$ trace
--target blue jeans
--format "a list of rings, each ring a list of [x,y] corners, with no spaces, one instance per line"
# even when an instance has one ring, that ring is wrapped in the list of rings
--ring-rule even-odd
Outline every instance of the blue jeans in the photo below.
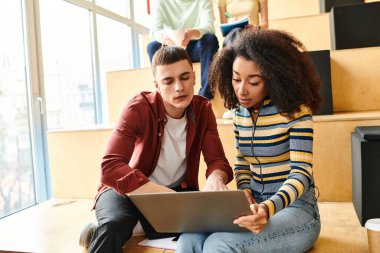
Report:
[[[201,39],[197,40],[191,40],[187,46],[186,50],[189,55],[192,62],[201,62],[201,88],[198,93],[198,94],[212,100],[213,96],[208,83],[208,77],[209,69],[212,59],[214,55],[217,51],[219,47],[217,37],[213,34],[205,34]],[[148,54],[151,62],[154,54],[162,45],[162,44],[156,41],[153,41],[148,44],[147,49]]]
[[[192,253],[209,252],[228,253],[237,252],[241,253],[246,252],[273,252],[290,253],[305,252],[313,246],[319,235],[321,226],[318,208],[314,193],[314,188],[309,188],[301,197],[289,206],[274,215],[268,222],[264,230],[258,234],[250,232],[234,233],[220,232],[209,234],[203,233],[194,233],[182,234],[177,243],[177,253]]]

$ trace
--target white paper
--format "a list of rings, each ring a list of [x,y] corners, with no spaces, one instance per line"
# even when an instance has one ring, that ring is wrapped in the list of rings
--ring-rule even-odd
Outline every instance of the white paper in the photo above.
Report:
[[[153,239],[155,240],[146,239],[137,244],[140,246],[143,246],[157,248],[163,249],[176,250],[176,242],[172,240],[176,237],[169,237],[171,238]]]
[[[174,30],[169,28],[165,26],[164,27],[164,31],[167,36],[176,44],[174,45],[180,46],[184,38],[185,34],[185,29],[183,25],[181,25],[176,29]]]

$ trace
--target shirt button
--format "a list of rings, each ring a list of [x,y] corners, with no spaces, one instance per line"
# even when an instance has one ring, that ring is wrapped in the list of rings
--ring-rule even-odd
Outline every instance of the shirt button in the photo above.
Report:
[[[161,133],[158,133],[158,136],[161,136]]]

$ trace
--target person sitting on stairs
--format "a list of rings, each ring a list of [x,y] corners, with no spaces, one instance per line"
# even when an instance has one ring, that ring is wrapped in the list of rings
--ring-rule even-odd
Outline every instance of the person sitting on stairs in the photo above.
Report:
[[[215,36],[213,4],[211,0],[156,0],[153,6],[152,13],[152,23],[150,31],[153,41],[148,44],[147,49],[149,57],[151,62],[156,51],[163,45],[176,45],[185,48],[193,62],[200,62],[201,68],[201,88],[197,94],[213,100],[213,95],[208,84],[208,75],[209,69],[213,56],[218,50],[219,46],[217,37]]]

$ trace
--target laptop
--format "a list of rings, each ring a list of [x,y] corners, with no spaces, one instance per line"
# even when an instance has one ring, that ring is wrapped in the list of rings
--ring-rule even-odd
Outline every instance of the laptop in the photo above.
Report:
[[[248,201],[243,191],[237,190],[230,190],[232,191],[188,192],[162,193],[138,194],[133,194],[127,195],[157,232],[163,233],[204,232],[247,232],[248,230],[237,225],[233,224],[233,220],[241,216],[252,214]]]

